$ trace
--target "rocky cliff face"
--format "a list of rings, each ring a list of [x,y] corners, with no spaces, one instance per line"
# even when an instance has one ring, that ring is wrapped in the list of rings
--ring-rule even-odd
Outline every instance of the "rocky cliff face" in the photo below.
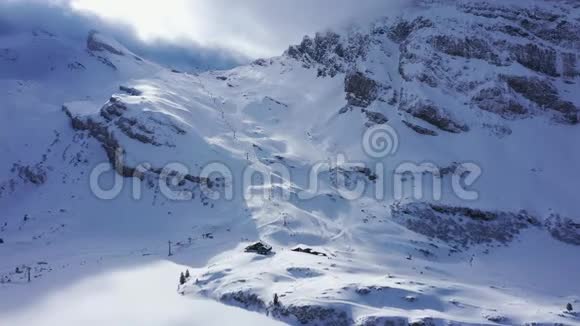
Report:
[[[377,105],[378,111],[387,112],[393,110],[409,114],[412,120],[419,119],[418,123],[406,121],[414,125],[427,123],[422,128],[435,128],[442,131],[455,133],[468,131],[470,123],[454,116],[457,110],[470,112],[477,115],[478,110],[489,112],[508,120],[528,118],[532,116],[543,116],[559,123],[575,125],[579,122],[580,103],[571,102],[554,85],[565,84],[576,85],[580,71],[577,65],[580,48],[580,21],[577,3],[564,1],[548,2],[541,7],[522,7],[515,4],[503,4],[491,2],[459,1],[450,6],[448,2],[423,2],[424,7],[404,16],[379,20],[369,28],[352,29],[342,35],[334,32],[318,33],[313,38],[305,37],[301,44],[289,48],[285,54],[317,70],[320,77],[333,78],[339,73],[346,73],[345,86],[346,98],[350,106],[366,108],[376,101],[384,102]],[[434,90],[458,99],[454,109],[438,107],[425,96]],[[385,65],[398,66],[397,72],[385,74]]]
[[[176,137],[184,136],[187,132],[175,121],[162,115],[156,114],[143,108],[147,104],[141,103],[136,105],[127,103],[132,98],[141,95],[141,91],[132,87],[120,86],[120,91],[126,93],[113,96],[102,107],[96,114],[82,114],[79,109],[84,103],[74,103],[62,106],[62,110],[70,120],[72,128],[79,132],[85,132],[100,143],[105,152],[110,163],[121,176],[129,178],[135,177],[143,180],[147,178],[154,180],[158,179],[163,172],[169,175],[178,175],[178,171],[169,171],[157,166],[138,167],[134,164],[125,162],[123,157],[127,154],[125,147],[131,147],[131,143],[135,142],[146,146],[175,148],[177,146],[171,141]],[[211,188],[215,184],[207,178],[203,178],[189,174],[184,174],[179,188],[196,189],[201,185],[206,188]],[[202,195],[202,201],[207,204],[206,199]]]
[[[104,39],[102,35],[101,35],[96,31],[91,31],[87,38],[87,49],[90,51],[100,52],[102,51],[111,53],[117,55],[123,56],[124,52],[120,46],[115,47],[111,42]]]

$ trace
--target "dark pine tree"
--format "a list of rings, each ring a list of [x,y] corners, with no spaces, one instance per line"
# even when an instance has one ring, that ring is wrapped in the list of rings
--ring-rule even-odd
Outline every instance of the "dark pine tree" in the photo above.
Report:
[[[181,272],[179,280],[180,285],[182,285],[186,283],[186,279],[184,274],[182,273],[184,272]]]
[[[188,279],[190,278],[190,273],[188,269],[187,269],[185,273],[185,278]]]
[[[273,304],[276,306],[279,306],[279,299],[277,293],[275,293],[274,296],[273,300]]]
[[[567,311],[571,312],[573,311],[573,307],[571,303],[568,303],[566,307]]]

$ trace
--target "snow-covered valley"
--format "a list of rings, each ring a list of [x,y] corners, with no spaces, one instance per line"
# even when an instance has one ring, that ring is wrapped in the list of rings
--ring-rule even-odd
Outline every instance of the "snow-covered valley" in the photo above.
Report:
[[[462,1],[418,1],[414,7],[369,24],[315,34],[278,57],[263,59],[229,70],[192,74],[169,69],[140,57],[106,35],[92,31],[82,43],[39,29],[0,36],[0,325],[202,325],[245,324],[376,325],[580,324],[580,205],[578,201],[580,118],[580,7],[575,1],[500,2]],[[264,243],[257,252],[246,252],[249,245]],[[179,275],[187,269],[190,275],[180,284]]]

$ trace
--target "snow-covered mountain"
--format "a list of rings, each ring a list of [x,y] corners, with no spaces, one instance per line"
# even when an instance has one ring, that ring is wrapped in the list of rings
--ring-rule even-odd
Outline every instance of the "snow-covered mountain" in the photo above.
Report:
[[[580,307],[580,284],[574,281],[580,269],[580,208],[578,201],[580,118],[580,5],[575,1],[535,1],[533,5],[512,1],[423,1],[405,10],[369,24],[320,33],[288,48],[283,55],[230,70],[191,74],[168,70],[134,54],[119,43],[93,31],[83,45],[43,30],[0,35],[1,140],[0,181],[0,311],[6,313],[29,301],[19,293],[32,283],[49,282],[54,289],[62,288],[93,272],[169,260],[192,274],[174,295],[201,296],[262,313],[286,323],[319,325],[560,324],[580,324],[579,314],[565,309],[568,302]],[[274,248],[267,256],[245,252],[245,248],[261,240]],[[34,282],[27,284],[29,266]],[[366,185],[357,196],[356,185]],[[263,182],[273,175],[274,183]]]

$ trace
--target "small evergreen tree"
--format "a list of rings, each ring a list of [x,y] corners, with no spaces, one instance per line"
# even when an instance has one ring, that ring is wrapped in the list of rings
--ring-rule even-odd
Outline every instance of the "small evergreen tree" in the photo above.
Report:
[[[181,272],[179,280],[180,285],[182,285],[186,283],[186,279],[184,274],[182,273],[184,272]]]
[[[188,279],[190,278],[190,273],[188,269],[187,269],[185,274],[185,278]]]
[[[571,303],[568,303],[566,307],[566,308],[568,312],[572,312],[573,311],[573,307]]]
[[[279,299],[277,293],[275,293],[274,296],[273,300],[273,304],[276,306],[279,306]]]

